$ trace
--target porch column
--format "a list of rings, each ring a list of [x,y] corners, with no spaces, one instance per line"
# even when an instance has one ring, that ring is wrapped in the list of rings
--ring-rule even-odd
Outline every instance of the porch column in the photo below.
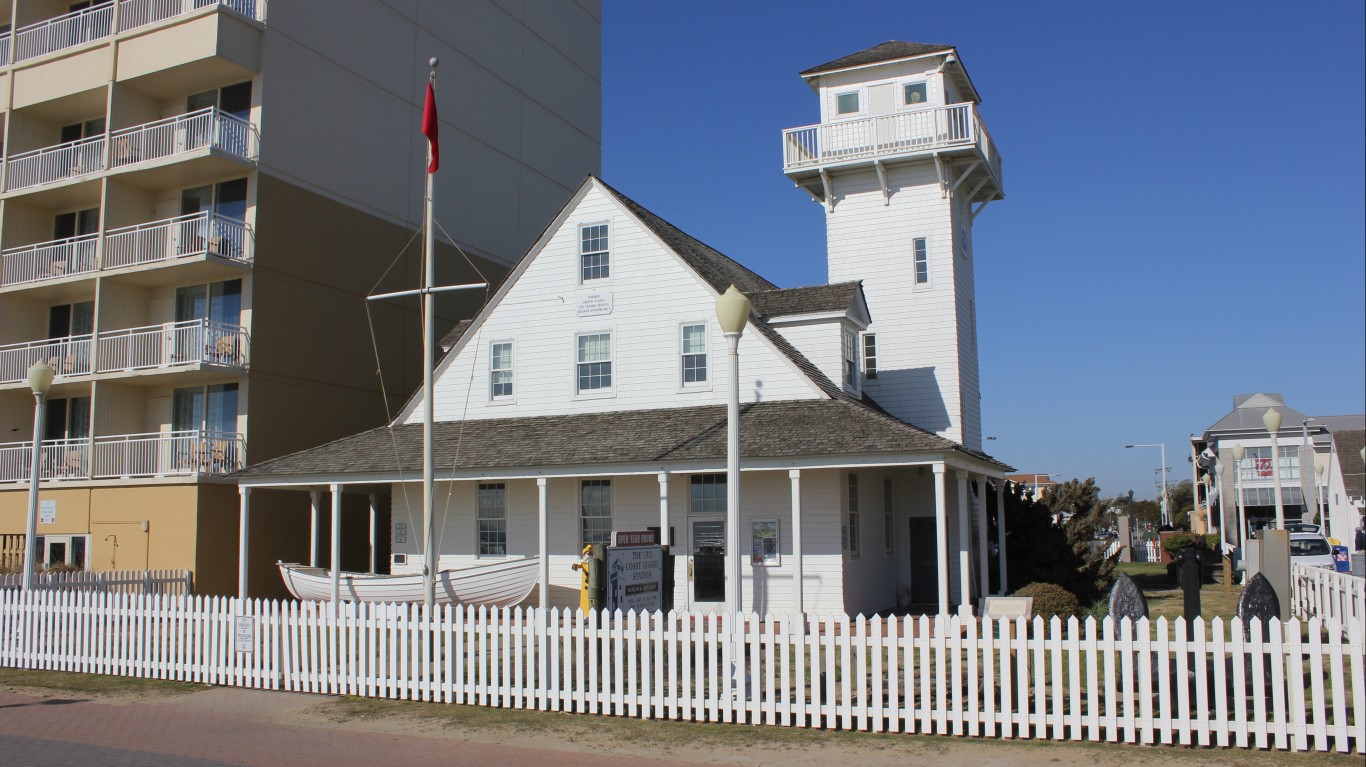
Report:
[[[789,470],[791,488],[792,540],[794,567],[794,608],[797,614],[804,614],[804,554],[802,532],[800,470]]]
[[[957,536],[959,575],[959,615],[965,617],[972,616],[971,593],[971,569],[969,543],[971,532],[968,513],[968,472],[961,470],[956,470],[958,505],[958,532]]]
[[[321,510],[320,499],[320,490],[310,490],[311,515],[310,526],[310,536],[309,567],[318,567],[318,533],[320,525]]]
[[[377,571],[377,496],[374,492],[369,495],[369,572],[374,575]]]
[[[984,475],[977,475],[978,495],[977,494],[978,504],[977,514],[978,524],[978,545],[979,597],[987,595],[989,591],[989,558],[988,547],[989,543],[988,520],[986,509],[986,479]]]
[[[331,600],[335,611],[340,600],[340,561],[341,491],[340,484],[330,484],[331,500],[331,589]]]
[[[1004,595],[1008,594],[1007,576],[1006,529],[1006,520],[1004,512],[1004,503],[1005,481],[1003,477],[997,480],[996,487],[996,506],[998,533],[998,542],[999,594]]]
[[[549,569],[548,546],[548,490],[546,477],[537,477],[536,481],[538,490],[538,550],[540,559],[539,566],[539,580],[538,603],[543,612],[548,616],[549,603]]]
[[[244,601],[247,597],[248,585],[248,568],[249,558],[248,554],[249,528],[249,497],[251,488],[239,485],[240,505],[239,532],[239,557],[238,598]]]
[[[670,546],[671,542],[669,518],[668,472],[658,472],[657,477],[659,485],[660,507],[660,543],[664,546]]]
[[[937,563],[938,571],[938,599],[939,605],[938,614],[947,615],[949,611],[949,566],[946,488],[945,474],[947,470],[945,464],[941,462],[933,464],[935,495]]]

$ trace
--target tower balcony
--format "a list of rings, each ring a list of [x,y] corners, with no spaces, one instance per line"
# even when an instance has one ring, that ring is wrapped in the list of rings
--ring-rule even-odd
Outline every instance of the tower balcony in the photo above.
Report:
[[[9,248],[0,253],[0,288],[44,282],[67,281],[72,277],[91,273],[154,267],[167,264],[217,262],[220,270],[232,264],[239,268],[252,262],[254,247],[252,227],[241,221],[205,211],[158,221],[111,229],[104,236],[102,249],[98,248],[99,235],[93,234]],[[216,274],[218,270],[204,269],[206,275]]]
[[[166,185],[187,173],[184,169],[168,173],[167,164],[203,158],[206,162],[255,163],[259,155],[259,136],[255,126],[248,121],[211,107],[189,113],[12,156],[5,163],[5,191],[9,192],[33,190],[76,180],[108,170],[145,175],[141,185]]]
[[[124,434],[44,440],[40,447],[40,478],[44,481],[220,476],[236,471],[245,465],[245,438],[237,433],[188,430],[134,434]],[[33,441],[0,444],[0,483],[29,482],[32,463]]]
[[[958,177],[946,179],[941,168],[941,183],[949,184],[972,175],[973,183],[969,188],[973,202],[995,199],[1003,195],[1000,156],[974,104],[964,103],[938,107],[931,107],[866,118],[787,129],[782,132],[784,174],[819,199],[826,200],[828,172],[838,169],[876,166],[880,176],[887,165],[931,158],[956,160],[960,157],[969,158]]]

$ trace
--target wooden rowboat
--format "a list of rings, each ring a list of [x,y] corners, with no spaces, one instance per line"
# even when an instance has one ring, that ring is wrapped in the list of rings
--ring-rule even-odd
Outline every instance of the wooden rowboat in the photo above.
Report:
[[[528,557],[439,572],[436,577],[435,600],[443,604],[478,604],[492,606],[512,606],[524,600],[539,581],[539,557]],[[421,573],[401,575],[383,575],[342,571],[340,575],[340,592],[342,601],[387,603],[423,602],[423,577]],[[278,562],[282,577],[289,591],[299,600],[329,601],[331,595],[331,572],[324,568],[310,567],[292,563]]]

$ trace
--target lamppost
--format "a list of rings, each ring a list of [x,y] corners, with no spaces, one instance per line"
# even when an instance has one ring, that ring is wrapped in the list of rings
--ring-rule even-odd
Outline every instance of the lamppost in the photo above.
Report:
[[[716,301],[717,320],[729,345],[730,386],[729,390],[727,424],[727,550],[730,560],[728,579],[732,584],[728,591],[729,613],[738,614],[742,608],[742,572],[740,550],[739,387],[740,383],[738,345],[746,325],[750,310],[750,302],[733,284]]]
[[[45,406],[45,399],[53,380],[55,372],[46,362],[39,360],[28,368],[28,381],[35,398],[35,409],[30,480],[26,525],[25,549],[22,580],[22,590],[27,591],[32,588],[32,581],[36,563],[36,532],[41,462],[42,429]]]
[[[1280,466],[1278,442],[1278,434],[1282,421],[1282,415],[1273,408],[1268,408],[1262,416],[1263,423],[1270,435],[1272,451],[1272,466],[1276,528],[1284,530],[1284,516],[1282,492],[1280,477]]]
[[[1325,502],[1324,496],[1326,491],[1323,485],[1323,478],[1325,466],[1321,464],[1316,464],[1314,470],[1316,476],[1315,483],[1315,490],[1318,497],[1318,522],[1321,526],[1321,530],[1326,533],[1328,532],[1324,506]]]
[[[1242,464],[1247,450],[1239,443],[1234,443],[1232,451],[1235,462],[1235,471],[1237,515],[1239,530],[1239,543],[1240,557],[1245,551],[1247,529],[1243,499],[1242,478],[1243,473]]]
[[[1165,442],[1160,443],[1134,444],[1125,445],[1125,449],[1139,447],[1160,447],[1161,453],[1162,493],[1160,501],[1161,515],[1161,525],[1164,527],[1169,525],[1168,504],[1167,475],[1167,467],[1165,457]]]

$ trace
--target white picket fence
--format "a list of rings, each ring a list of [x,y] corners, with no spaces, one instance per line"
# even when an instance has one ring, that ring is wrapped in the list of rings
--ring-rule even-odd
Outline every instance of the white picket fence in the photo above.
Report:
[[[1239,621],[1176,621],[978,620],[950,617],[889,618],[747,615],[741,622],[703,613],[605,614],[528,608],[441,607],[430,617],[420,606],[310,603],[48,591],[0,593],[0,665],[188,681],[246,687],[647,718],[909,733],[1132,743],[1168,743],[1361,753],[1366,736],[1366,676],[1361,623],[1354,622],[1345,633],[1336,620],[1251,622],[1248,640]]]
[[[1292,611],[1295,616],[1306,619],[1315,617],[1340,621],[1344,627],[1356,622],[1366,625],[1366,579],[1351,574],[1292,564]]]
[[[193,591],[193,573],[188,570],[165,569],[161,570],[129,571],[109,571],[45,572],[36,574],[33,583],[35,589],[54,591],[91,591],[104,593],[139,594],[190,595]],[[19,589],[22,584],[22,575],[18,573],[0,575],[0,589]]]
[[[1161,551],[1158,542],[1150,540],[1136,543],[1130,547],[1132,562],[1161,562]],[[1111,543],[1105,552],[1105,557],[1112,557],[1119,553],[1121,545],[1117,539]]]

